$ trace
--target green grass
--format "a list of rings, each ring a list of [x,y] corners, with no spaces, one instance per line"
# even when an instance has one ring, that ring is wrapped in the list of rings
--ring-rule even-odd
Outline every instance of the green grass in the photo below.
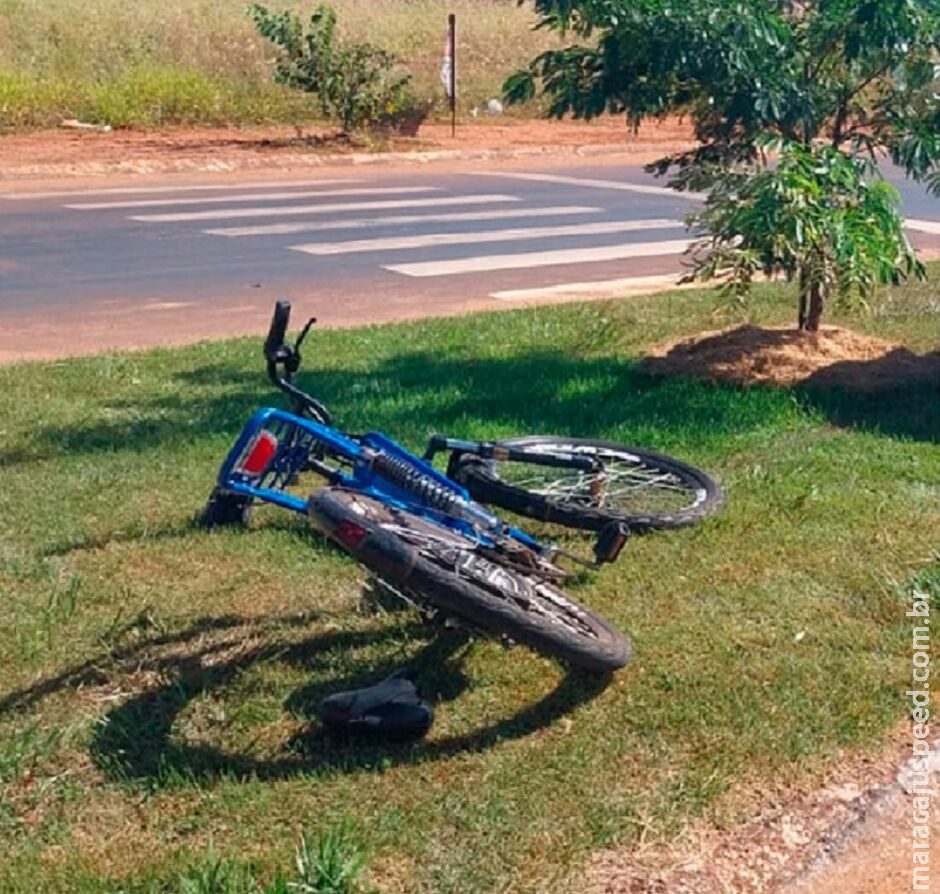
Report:
[[[182,890],[181,872],[205,873],[220,860],[231,877],[269,886],[292,861],[300,829],[319,836],[354,822],[356,848],[369,855],[368,883],[381,890],[460,894],[559,890],[596,847],[668,839],[689,818],[703,816],[726,824],[750,813],[755,784],[809,781],[841,750],[877,748],[904,715],[909,673],[908,587],[936,587],[940,570],[940,415],[935,388],[901,387],[873,398],[835,391],[724,387],[648,377],[636,365],[651,344],[722,323],[721,300],[712,292],[684,292],[639,299],[313,334],[304,380],[352,431],[376,426],[418,448],[432,431],[481,437],[530,432],[568,432],[640,443],[682,456],[720,476],[730,496],[726,511],[700,528],[634,539],[617,564],[573,587],[575,594],[634,636],[637,657],[608,687],[523,650],[429,635],[408,612],[382,611],[363,598],[363,576],[351,561],[313,537],[302,519],[261,510],[248,531],[206,534],[192,525],[227,447],[252,409],[271,399],[253,339],[0,369],[0,465],[4,478],[0,532],[0,891],[163,892]],[[383,747],[331,741],[314,718],[324,694],[375,680],[408,660],[418,669],[439,716],[427,742]],[[924,350],[933,346],[939,316],[934,282],[881,295],[871,315],[838,320]],[[793,294],[770,286],[759,289],[752,315],[758,323],[790,320]],[[590,542],[572,534],[567,545],[585,551]]]
[[[359,894],[364,891],[360,880],[364,867],[364,859],[357,843],[357,832],[347,821],[338,826],[326,828],[314,841],[305,833],[301,834],[295,853],[292,873],[276,872],[269,881],[259,878],[253,867],[215,855],[211,850],[203,857],[185,868],[168,886],[182,894]]]
[[[128,3],[117,0],[0,0],[0,128],[50,126],[69,116],[115,126],[159,126],[171,124],[210,124],[309,123],[315,106],[307,97],[271,85],[271,63],[275,49],[255,33],[243,0],[166,0],[160,3]],[[384,0],[378,16],[374,0],[334,0],[343,33],[353,38],[367,40],[394,51],[413,76],[415,91],[422,97],[436,97],[443,103],[438,79],[447,12],[456,12],[460,30],[461,110],[465,110],[499,94],[503,78],[547,45],[551,37],[531,31],[534,15],[511,0]],[[270,2],[271,9],[292,8],[307,17],[316,2]]]

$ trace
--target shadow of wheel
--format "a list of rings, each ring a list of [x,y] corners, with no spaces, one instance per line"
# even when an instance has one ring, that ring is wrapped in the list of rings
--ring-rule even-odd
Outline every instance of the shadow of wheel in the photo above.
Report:
[[[195,699],[223,692],[238,676],[260,662],[279,661],[309,669],[312,657],[321,656],[325,664],[339,652],[350,652],[402,632],[400,628],[384,628],[378,631],[342,632],[315,636],[286,647],[281,644],[266,645],[219,662],[200,652],[177,658],[162,670],[165,682],[133,697],[104,715],[89,746],[94,763],[110,778],[121,781],[135,781],[156,789],[180,780],[204,783],[222,779],[247,779],[276,780],[309,773],[342,773],[372,768],[378,760],[395,764],[414,764],[492,747],[498,742],[524,737],[551,723],[603,692],[611,677],[594,673],[571,672],[540,700],[492,724],[466,734],[413,743],[355,740],[326,732],[315,719],[317,704],[329,693],[366,686],[392,673],[401,662],[391,658],[363,665],[350,674],[298,688],[286,699],[285,708],[295,716],[311,721],[311,726],[284,741],[280,753],[267,759],[210,744],[187,741],[177,734],[181,715]],[[440,701],[452,701],[463,692],[467,684],[457,656],[468,640],[463,632],[446,632],[427,643],[408,665],[418,681]]]

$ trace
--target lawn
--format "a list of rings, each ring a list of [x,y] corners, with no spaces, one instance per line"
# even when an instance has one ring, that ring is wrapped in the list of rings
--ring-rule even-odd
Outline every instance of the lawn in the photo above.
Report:
[[[11,892],[247,891],[247,877],[264,881],[291,867],[297,836],[344,828],[367,858],[369,882],[383,892],[560,891],[597,847],[666,840],[695,816],[727,824],[752,814],[755,786],[811,783],[840,750],[878,749],[906,714],[911,627],[904,613],[912,580],[940,593],[940,408],[934,387],[904,387],[873,396],[815,389],[738,388],[647,376],[636,365],[651,344],[737,319],[715,292],[693,290],[619,302],[580,304],[312,335],[304,381],[349,429],[382,428],[416,448],[435,430],[468,437],[547,431],[620,439],[676,454],[718,475],[729,493],[727,510],[699,528],[634,539],[616,564],[578,583],[572,592],[633,636],[636,658],[607,685],[519,649],[431,636],[408,611],[391,611],[367,599],[358,567],[311,535],[302,519],[260,510],[247,532],[204,533],[192,524],[227,446],[252,410],[273,398],[260,364],[260,338],[0,369],[0,464],[4,477],[0,538],[0,891]],[[323,694],[377,679],[408,660],[419,670],[439,718],[427,742],[384,747],[336,742],[319,729],[314,710]],[[833,319],[924,351],[935,346],[940,311],[934,282],[883,293],[868,312]],[[759,288],[751,313],[756,323],[786,323],[793,315],[793,295],[779,286]],[[205,880],[218,865],[242,880],[214,888]]]
[[[273,47],[258,35],[246,12],[246,0],[171,0],[129,3],[119,0],[0,0],[0,128],[53,126],[66,116],[116,126],[161,126],[171,124],[239,125],[274,122],[309,124],[316,108],[308,97],[272,85]],[[439,76],[448,12],[458,15],[461,114],[499,94],[505,77],[555,40],[544,32],[532,33],[535,17],[530,7],[522,8],[513,0],[381,0],[381,15],[375,15],[375,0],[332,0],[343,34],[357,40],[367,40],[394,52],[411,75],[417,96],[437,99],[440,113],[445,107]],[[293,9],[307,19],[319,0],[274,0],[266,4],[273,10]]]

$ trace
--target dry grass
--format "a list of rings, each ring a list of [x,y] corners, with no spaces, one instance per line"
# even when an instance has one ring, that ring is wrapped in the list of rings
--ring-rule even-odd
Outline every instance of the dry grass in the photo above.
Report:
[[[257,35],[245,12],[245,0],[175,0],[129,3],[113,0],[0,0],[0,125],[25,126],[53,123],[61,116],[76,115],[126,125],[174,123],[254,123],[266,121],[296,121],[309,116],[307,104],[270,85],[271,47]],[[447,13],[453,11],[458,16],[462,105],[467,109],[498,93],[504,77],[547,45],[550,36],[532,31],[533,13],[510,0],[334,0],[344,34],[392,49],[412,73],[416,91],[423,96],[441,96],[438,76]],[[305,16],[316,3],[273,2],[271,8],[290,7]]]

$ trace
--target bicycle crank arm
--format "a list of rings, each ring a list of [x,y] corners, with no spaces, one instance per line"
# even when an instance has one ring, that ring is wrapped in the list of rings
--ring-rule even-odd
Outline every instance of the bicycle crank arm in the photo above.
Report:
[[[595,543],[593,561],[586,559],[560,547],[552,546],[547,552],[546,557],[552,559],[556,556],[562,556],[584,567],[596,569],[605,564],[614,563],[631,535],[630,529],[623,522],[612,522],[602,529]]]

